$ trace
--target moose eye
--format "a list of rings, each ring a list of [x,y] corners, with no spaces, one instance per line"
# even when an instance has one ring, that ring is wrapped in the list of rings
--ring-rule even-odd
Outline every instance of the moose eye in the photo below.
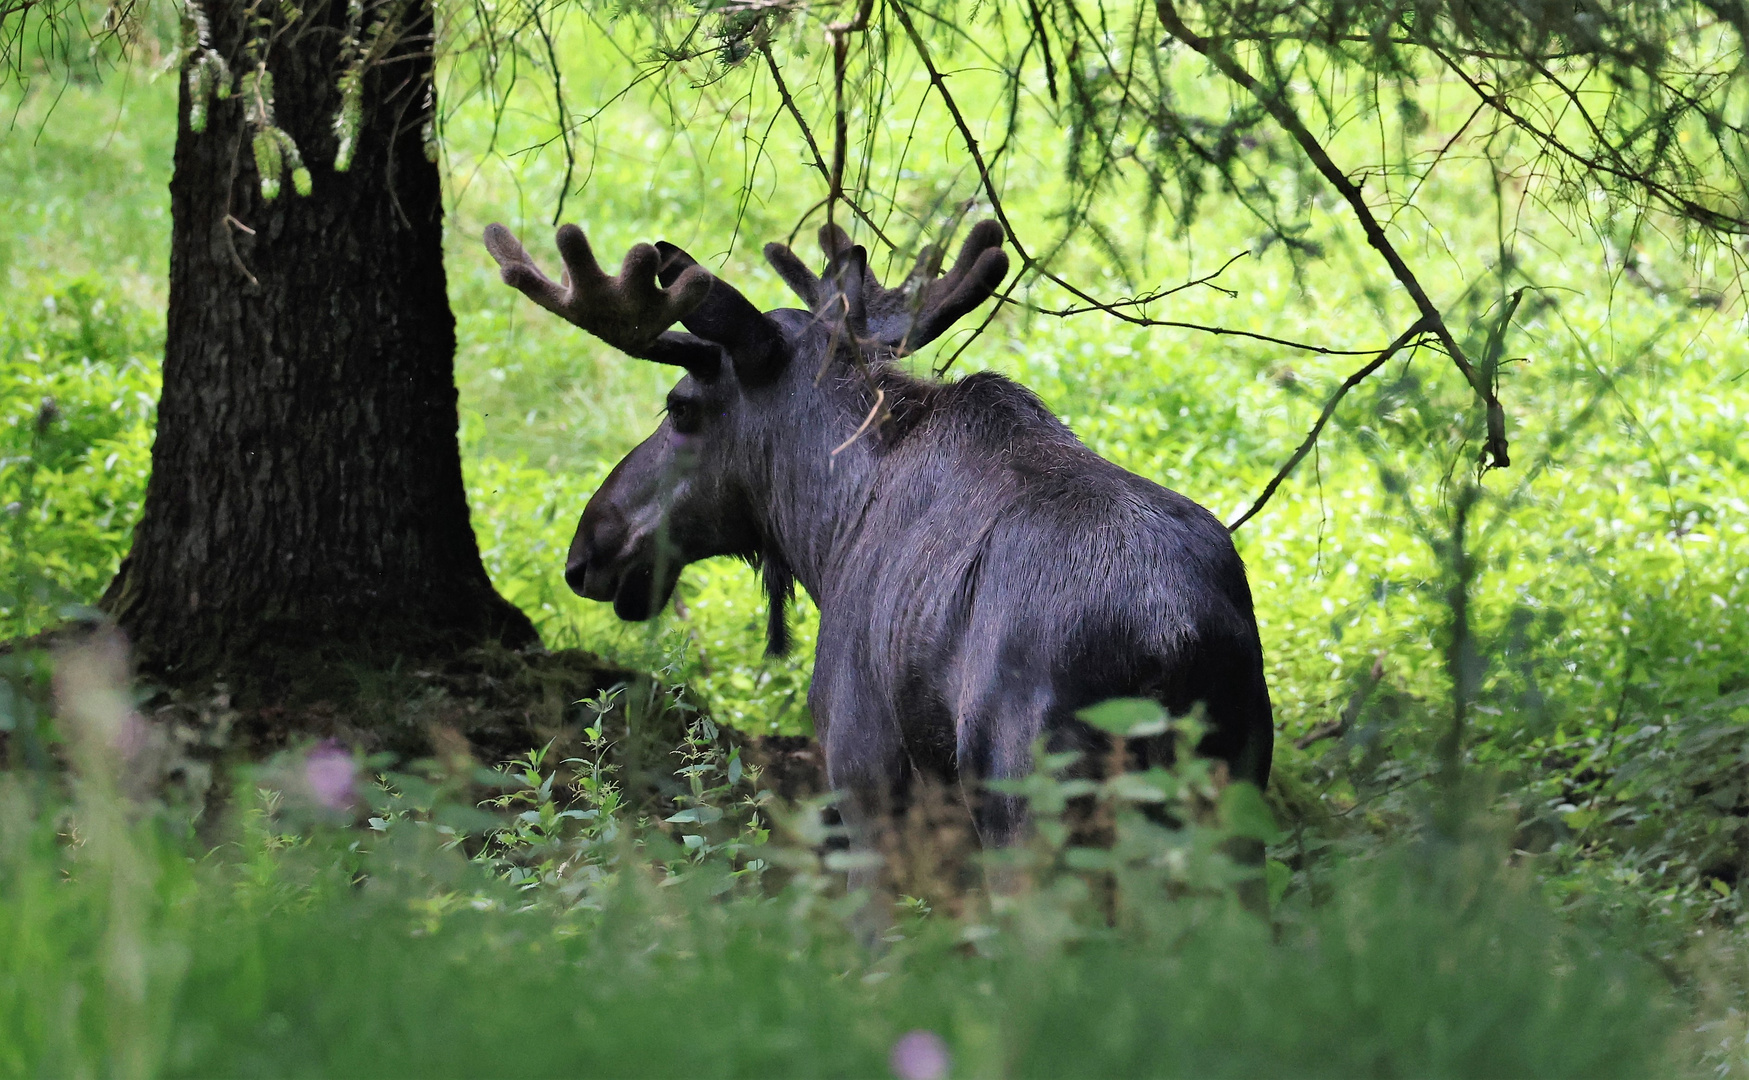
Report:
[[[702,410],[697,402],[686,399],[673,399],[668,402],[667,410],[671,422],[676,432],[687,435],[697,433],[702,426],[703,418]]]

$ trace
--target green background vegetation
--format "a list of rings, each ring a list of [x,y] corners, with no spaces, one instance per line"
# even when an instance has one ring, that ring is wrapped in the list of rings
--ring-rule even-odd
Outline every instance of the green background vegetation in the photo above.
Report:
[[[1518,311],[1504,382],[1516,464],[1486,477],[1463,539],[1474,562],[1467,757],[1486,827],[1458,843],[1431,826],[1442,799],[1473,799],[1429,783],[1455,696],[1448,667],[1455,505],[1475,460],[1477,425],[1468,389],[1437,355],[1401,357],[1348,397],[1318,450],[1237,538],[1252,575],[1280,736],[1271,802],[1290,831],[1275,839],[1284,941],[1216,897],[1184,902],[1139,937],[1037,930],[1086,913],[1041,884],[982,954],[974,916],[921,918],[873,964],[840,930],[820,878],[801,874],[772,900],[738,887],[713,900],[717,868],[657,892],[627,884],[579,913],[560,890],[534,903],[409,828],[405,843],[263,824],[191,867],[159,826],[113,823],[109,839],[68,846],[39,796],[9,787],[0,880],[0,1070],[37,1071],[50,1059],[127,1071],[219,1072],[880,1073],[891,1041],[910,1026],[938,1030],[967,1074],[1621,1075],[1747,1068],[1741,995],[1749,979],[1743,904],[1749,893],[1749,368],[1742,300],[1707,264],[1632,221],[1577,222],[1530,203],[1503,227],[1497,183],[1460,160],[1430,180],[1394,227],[1431,287],[1454,304],[1480,342],[1506,289],[1537,283]],[[104,77],[0,98],[11,125],[0,138],[1,615],[9,635],[32,632],[97,597],[124,552],[147,475],[162,319],[176,79],[144,61]],[[559,576],[576,515],[609,467],[653,426],[671,372],[616,355],[505,290],[476,239],[486,221],[505,220],[542,260],[564,164],[554,148],[515,153],[552,135],[542,104],[517,95],[499,118],[456,77],[444,132],[451,212],[446,261],[458,324],[464,454],[475,527],[496,586],[533,617],[549,647],[581,646],[646,669],[673,661],[719,722],[751,732],[804,733],[813,623],[804,600],[792,659],[761,658],[763,613],[752,573],[731,562],[689,568],[680,593],[688,614],[634,627],[569,593]],[[1233,519],[1252,500],[1359,358],[1310,355],[1225,337],[1008,311],[957,363],[1006,371],[1035,389],[1096,451]],[[660,236],[684,245],[767,307],[788,303],[757,246],[789,232],[810,188],[800,163],[759,149],[726,89],[722,113],[673,118],[658,94],[626,96],[585,128],[582,189],[566,205],[604,253]],[[1092,251],[1068,250],[1070,275],[1110,296],[1185,280],[1248,252],[1211,287],[1180,293],[1155,313],[1354,349],[1380,346],[1409,320],[1337,209],[1305,196],[1322,257],[1297,264],[1218,204],[1178,236],[1112,191],[1110,221],[1162,238],[1122,274]],[[1040,131],[1007,165],[1012,214],[1042,222],[1061,196],[1052,133]],[[568,39],[567,92],[574,102],[607,101],[632,71],[595,28]],[[963,190],[966,180],[943,133],[920,129],[904,165],[933,200]],[[118,992],[114,966],[130,947],[158,995]],[[1293,740],[1347,712],[1343,732],[1298,750]],[[355,895],[342,885],[365,866],[379,885]],[[1489,276],[1506,244],[1517,279]]]

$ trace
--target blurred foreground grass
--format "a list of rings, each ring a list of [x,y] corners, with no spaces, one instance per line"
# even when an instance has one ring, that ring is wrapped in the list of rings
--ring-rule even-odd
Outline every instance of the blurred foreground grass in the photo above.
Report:
[[[839,898],[831,853],[821,858],[805,817],[789,820],[695,723],[686,759],[693,795],[660,825],[619,804],[611,765],[557,817],[546,765],[536,757],[490,777],[522,814],[484,820],[474,807],[444,803],[456,777],[395,775],[369,788],[346,752],[324,747],[287,755],[249,778],[229,819],[195,846],[185,817],[122,794],[136,763],[122,643],[101,637],[60,655],[55,693],[80,778],[72,803],[58,802],[21,775],[0,775],[0,1062],[7,1074],[247,1076],[369,1075],[802,1076],[1186,1076],[1632,1077],[1691,1073],[1697,1043],[1652,967],[1552,918],[1526,872],[1507,869],[1499,840],[1475,831],[1328,867],[1316,888],[1285,899],[1271,924],[1238,904],[1229,882],[1247,874],[1219,854],[1229,838],[1273,831],[1260,803],[1215,793],[1206,766],[1106,787],[1116,838],[1109,851],[1065,846],[1058,823],[1067,786],[1041,773],[1025,783],[1042,825],[1034,845],[999,856],[1012,884],[999,893],[959,892],[951,912],[914,898],[894,911],[872,952],[845,929],[857,897]],[[1136,810],[1163,798],[1189,825],[1164,830]]]

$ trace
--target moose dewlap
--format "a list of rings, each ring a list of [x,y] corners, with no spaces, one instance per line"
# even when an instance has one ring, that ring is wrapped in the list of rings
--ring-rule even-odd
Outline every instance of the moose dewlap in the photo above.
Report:
[[[808,307],[763,312],[672,244],[634,246],[616,278],[602,272],[579,228],[563,225],[555,237],[566,273],[554,283],[503,226],[488,226],[484,238],[506,281],[537,303],[632,356],[684,368],[658,429],[618,464],[584,510],[569,555],[565,579],[581,596],[611,602],[621,619],[645,620],[667,603],[684,565],[713,556],[737,556],[760,566],[770,600],[769,649],[786,650],[785,607],[798,580],[817,603],[821,620],[809,704],[848,826],[865,842],[920,775],[967,784],[1026,775],[1037,736],[1056,747],[1097,751],[1102,738],[1073,714],[1108,697],[1150,697],[1177,714],[1202,705],[1209,727],[1198,751],[1225,761],[1234,777],[1263,785],[1269,772],[1273,730],[1259,637],[1244,568],[1225,527],[1199,504],[1094,455],[1024,386],[989,372],[946,383],[910,377],[894,361],[934,339],[991,296],[1009,268],[998,223],[974,226],[946,276],[929,249],[900,288],[884,289],[867,267],[867,253],[832,225],[820,231],[827,264],[818,276],[784,245],[766,245],[766,258]],[[1025,823],[1017,799],[987,792],[975,804],[977,828],[984,844],[1008,843]]]

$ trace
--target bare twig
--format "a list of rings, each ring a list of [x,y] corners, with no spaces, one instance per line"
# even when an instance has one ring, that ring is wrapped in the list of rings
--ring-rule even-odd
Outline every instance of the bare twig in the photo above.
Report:
[[[1169,327],[1193,330],[1220,336],[1238,336],[1322,355],[1365,355],[1376,350],[1337,350],[1253,332],[1175,320],[1158,320],[1135,315],[1116,305],[1103,302],[1050,270],[1028,250],[1008,215],[978,141],[922,37],[916,28],[902,0],[889,0],[889,6],[899,21],[930,79],[931,86],[943,102],[978,173],[981,186],[1022,265],[1022,273],[1031,272],[1059,286],[1088,306],[1086,310],[1097,310],[1132,325],[1144,327]]]
[[[834,79],[834,138],[833,155],[828,179],[829,187],[826,205],[826,220],[829,228],[835,226],[835,206],[843,197],[843,176],[847,155],[848,131],[848,114],[843,100],[848,60],[849,35],[866,32],[873,7],[873,0],[862,0],[856,13],[851,21],[831,23],[827,28],[826,38],[833,51]]]
[[[831,451],[829,456],[834,457],[855,443],[878,420],[883,418],[885,393],[884,389],[877,389],[875,401],[859,427],[846,439]]]
[[[1280,485],[1314,446],[1319,436],[1340,402],[1348,392],[1391,359],[1394,355],[1424,336],[1433,332],[1429,319],[1424,315],[1373,359],[1348,377],[1331,397],[1305,438],[1283,466],[1278,471],[1248,510],[1228,526],[1230,532],[1238,529],[1254,516],[1266,505]]]
[[[552,222],[556,227],[563,219],[565,201],[570,192],[576,165],[575,149],[571,137],[571,126],[562,87],[562,77],[553,34],[541,17],[541,7],[537,4],[530,7],[535,30],[545,49],[552,80],[552,88],[565,163],[565,170]]]
[[[1542,65],[1530,61],[1531,66],[1563,93],[1592,134],[1595,142],[1615,160],[1606,160],[1579,152],[1511,106],[1504,94],[1490,90],[1441,50],[1428,44],[1428,49],[1479,98],[1550,152],[1569,159],[1587,171],[1612,177],[1640,188],[1664,204],[1674,213],[1724,233],[1739,235],[1749,232],[1749,219],[1707,206],[1657,181],[1647,171],[1621,159],[1573,91]]]
[[[821,153],[811,129],[796,103],[767,44],[762,44],[759,49],[766,62],[783,105],[797,125],[811,154],[815,168],[826,181],[830,190],[832,183],[832,172]],[[845,205],[892,251],[900,250],[885,234],[869,214],[854,199],[844,198]],[[815,208],[827,201],[822,200]]]
[[[1197,286],[1206,285],[1232,298],[1237,293],[1213,283],[1232,265],[1249,254],[1243,251],[1231,257],[1213,272],[1143,296],[1114,301],[1102,306],[1084,306],[1053,310],[1036,307],[1031,308],[1035,313],[1059,317],[1065,317],[1095,311],[1109,311],[1114,308],[1141,307]]]
[[[1370,244],[1380,255],[1413,301],[1424,321],[1485,406],[1487,430],[1485,451],[1493,467],[1505,467],[1510,463],[1503,411],[1488,377],[1473,365],[1411,268],[1390,241],[1358,186],[1341,171],[1281,92],[1264,85],[1213,40],[1196,33],[1185,24],[1172,0],[1156,0],[1157,12],[1167,32],[1210,61],[1228,79],[1251,94],[1300,147],[1316,169],[1342,197],[1360,224]]]

